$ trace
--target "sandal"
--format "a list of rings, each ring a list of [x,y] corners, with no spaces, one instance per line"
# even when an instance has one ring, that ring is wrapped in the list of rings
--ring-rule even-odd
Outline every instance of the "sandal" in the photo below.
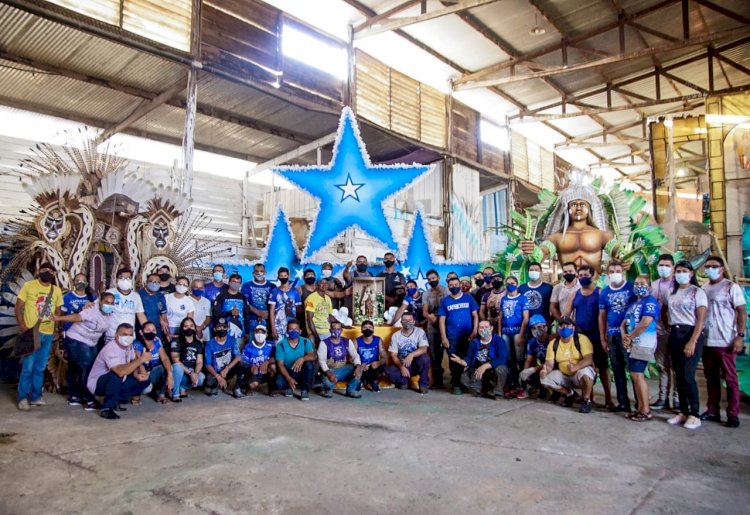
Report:
[[[166,404],[168,401],[166,397],[164,396],[161,396],[157,397],[156,401],[161,404]]]
[[[141,400],[140,396],[135,396],[131,398],[130,403],[133,405],[139,405],[141,404]]]
[[[609,411],[611,411],[615,409],[615,407],[614,403],[610,402],[605,404],[605,409]]]
[[[631,418],[630,416],[630,420],[637,422],[644,422],[653,419],[653,414],[650,411],[647,413],[636,412]]]

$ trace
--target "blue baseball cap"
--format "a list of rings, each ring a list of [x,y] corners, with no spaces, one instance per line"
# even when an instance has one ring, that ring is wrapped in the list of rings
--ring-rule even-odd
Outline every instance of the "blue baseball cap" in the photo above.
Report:
[[[547,324],[547,322],[543,316],[539,314],[537,314],[532,316],[529,322],[529,326],[533,326],[541,324]]]

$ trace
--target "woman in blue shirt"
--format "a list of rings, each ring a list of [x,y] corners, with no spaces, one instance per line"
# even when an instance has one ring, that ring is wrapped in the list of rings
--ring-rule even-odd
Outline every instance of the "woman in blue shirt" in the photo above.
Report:
[[[525,390],[518,391],[519,383],[519,372],[523,364],[525,352],[525,334],[529,318],[529,313],[526,296],[520,294],[518,287],[518,280],[512,276],[508,276],[505,281],[506,295],[501,298],[499,306],[500,310],[500,317],[498,322],[499,332],[505,342],[508,353],[508,363],[510,374],[509,386],[516,390],[506,395],[525,397]]]
[[[151,353],[151,360],[145,362],[142,366],[148,374],[151,385],[142,392],[147,394],[155,391],[156,401],[163,404],[167,402],[165,395],[167,388],[171,393],[173,389],[173,379],[171,362],[160,340],[157,335],[157,329],[155,323],[148,321],[142,327],[140,333],[141,338],[133,344],[137,356],[139,357],[145,352]]]

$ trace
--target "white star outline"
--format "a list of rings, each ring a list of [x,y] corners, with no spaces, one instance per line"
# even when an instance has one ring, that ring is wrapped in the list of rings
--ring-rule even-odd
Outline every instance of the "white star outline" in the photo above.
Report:
[[[364,186],[364,183],[358,184],[353,183],[352,179],[350,174],[348,174],[346,183],[342,185],[336,185],[336,187],[342,190],[342,195],[341,202],[343,202],[346,198],[350,197],[354,199],[359,202],[360,200],[357,193],[357,190]]]

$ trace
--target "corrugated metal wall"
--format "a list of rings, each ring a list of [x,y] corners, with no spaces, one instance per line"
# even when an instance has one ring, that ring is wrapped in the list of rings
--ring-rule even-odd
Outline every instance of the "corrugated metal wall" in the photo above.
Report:
[[[541,147],[515,132],[512,132],[511,145],[511,153],[513,176],[536,186],[554,191],[555,187],[555,161],[553,153]]]

